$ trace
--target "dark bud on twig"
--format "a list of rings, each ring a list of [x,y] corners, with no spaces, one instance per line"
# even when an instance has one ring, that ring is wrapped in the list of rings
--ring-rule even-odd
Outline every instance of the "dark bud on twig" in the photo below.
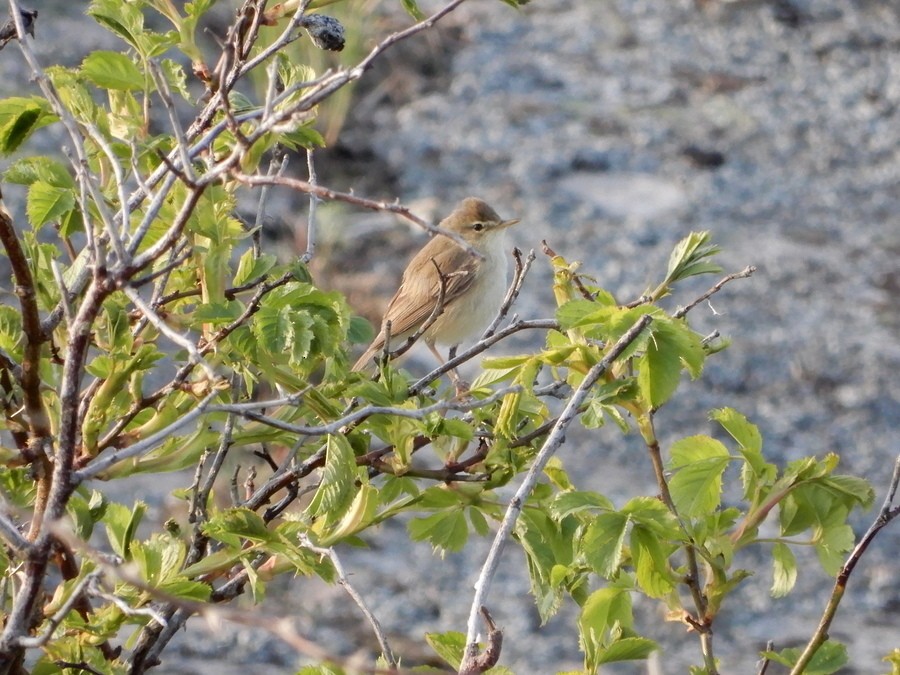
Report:
[[[299,23],[308,33],[314,44],[320,49],[334,51],[341,51],[345,43],[343,25],[336,19],[329,16],[317,14],[305,15]]]
[[[15,22],[11,14],[10,17],[0,30],[0,49],[6,46],[7,43],[16,37],[16,29]],[[26,34],[34,38],[34,25],[38,15],[38,11],[21,9],[20,12],[24,28]]]

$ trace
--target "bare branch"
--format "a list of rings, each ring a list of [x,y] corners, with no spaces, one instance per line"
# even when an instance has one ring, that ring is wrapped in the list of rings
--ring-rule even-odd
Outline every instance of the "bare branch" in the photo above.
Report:
[[[359,197],[353,194],[339,192],[323,186],[289,176],[252,175],[234,171],[230,174],[236,180],[249,186],[279,185],[303,192],[330,201],[341,201],[370,210],[391,212],[412,222],[429,232],[446,236],[474,255],[478,254],[460,235],[430,223],[412,213],[409,208],[397,203],[392,203]]]
[[[315,546],[306,535],[302,534],[300,538],[301,545],[313,552],[328,558],[337,572],[338,582],[359,607],[371,626],[381,649],[384,658],[390,667],[396,668],[397,663],[383,630],[378,620],[368,607],[363,598],[351,584],[339,557],[332,547],[326,548]]]
[[[193,342],[188,338],[169,327],[140,295],[138,291],[130,286],[125,286],[122,290],[143,315],[146,320],[170,340],[187,351],[190,363],[200,365],[209,379],[214,382],[220,379],[213,367],[205,360]]]
[[[514,323],[486,338],[480,340],[468,349],[447,360],[443,365],[435,369],[414,383],[409,389],[410,395],[418,394],[436,378],[451,370],[509,336],[520,331],[532,329],[547,330],[555,330],[559,328],[558,322],[553,319],[538,319],[536,320],[522,320]]]
[[[209,407],[209,412],[223,412],[234,413],[284,431],[302,436],[321,436],[342,433],[346,427],[374,415],[389,415],[411,419],[422,419],[435,412],[460,411],[464,412],[488,406],[510,393],[517,393],[522,389],[518,384],[495,391],[484,399],[472,400],[463,400],[453,399],[439,401],[429,406],[416,409],[372,405],[361,408],[332,422],[318,426],[304,426],[296,425],[252,412],[247,408],[247,404],[230,405],[226,404],[213,405]]]
[[[736,279],[749,278],[756,270],[756,266],[749,266],[739,272],[730,274],[722,279],[706,292],[694,300],[686,306],[678,309],[673,315],[674,318],[678,319],[683,317],[692,309],[722,289],[728,283]]]
[[[316,246],[316,211],[318,202],[318,198],[314,192],[310,192],[309,199],[309,209],[307,223],[307,245],[305,253],[301,257],[301,261],[305,263],[309,263],[314,254]],[[307,151],[308,182],[312,186],[317,186],[318,184],[314,161],[314,152],[310,147]]]
[[[892,475],[884,501],[877,517],[857,544],[838,573],[831,595],[828,601],[819,624],[791,671],[791,675],[802,675],[820,647],[828,638],[828,632],[847,587],[850,576],[869,546],[881,530],[900,515],[900,506],[894,507],[894,502],[900,481],[900,454],[895,461]]]
[[[492,580],[497,570],[501,553],[523,508],[546,464],[563,442],[568,428],[578,415],[578,410],[593,386],[619,356],[640,334],[652,320],[648,314],[638,320],[609,350],[601,360],[591,368],[570,398],[533,462],[522,483],[509,503],[504,517],[475,585],[475,591],[467,625],[466,651],[459,673],[474,672],[469,670],[479,657],[477,638],[479,613],[486,602]]]

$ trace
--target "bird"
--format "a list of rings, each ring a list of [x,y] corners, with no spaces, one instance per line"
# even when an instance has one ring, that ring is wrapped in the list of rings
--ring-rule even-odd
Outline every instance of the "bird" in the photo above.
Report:
[[[484,331],[498,312],[505,296],[508,261],[506,246],[506,229],[518,223],[518,219],[502,219],[493,208],[480,198],[464,198],[439,226],[460,236],[479,256],[474,255],[452,238],[439,234],[432,238],[410,261],[403,274],[400,286],[390,302],[384,316],[380,332],[351,369],[356,372],[365,369],[377,353],[384,350],[389,321],[390,347],[400,347],[428,321],[443,296],[440,313],[420,336],[440,362],[445,362],[435,345],[447,345],[453,348]]]

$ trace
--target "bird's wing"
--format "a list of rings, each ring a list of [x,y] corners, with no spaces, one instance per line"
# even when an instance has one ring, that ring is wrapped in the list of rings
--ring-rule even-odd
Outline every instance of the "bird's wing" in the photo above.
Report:
[[[479,267],[476,259],[460,247],[439,250],[435,247],[427,246],[416,257],[415,263],[420,258],[426,264],[418,266],[420,272],[414,276],[405,275],[400,287],[388,307],[384,319],[392,321],[391,334],[397,336],[413,332],[431,315],[440,296],[442,284],[444,285],[443,303],[445,307],[451,303],[466,291],[475,282]]]
[[[444,279],[444,307],[463,294],[475,281],[479,269],[477,260],[461,247],[454,246],[449,249],[438,245],[435,237],[415,257],[405,272],[401,285],[386,310],[380,332],[354,366],[352,370],[360,370],[368,365],[375,354],[384,348],[385,339],[384,322],[391,321],[392,346],[396,348],[410,335],[414,333],[430,316],[441,293],[441,274]],[[419,270],[414,274],[409,274],[410,269]]]

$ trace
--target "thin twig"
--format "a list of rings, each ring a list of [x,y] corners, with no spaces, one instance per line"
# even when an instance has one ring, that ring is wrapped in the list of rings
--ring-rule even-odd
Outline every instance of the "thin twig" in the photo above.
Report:
[[[726,276],[717,283],[706,292],[687,305],[678,309],[673,315],[674,318],[678,319],[683,317],[692,309],[722,289],[729,282],[737,279],[748,278],[758,269],[754,266],[749,266],[739,272],[730,274]]]
[[[515,270],[513,279],[507,291],[506,295],[496,316],[489,326],[482,335],[481,339],[488,338],[494,334],[499,326],[506,317],[512,306],[518,297],[525,279],[536,257],[533,248],[523,262],[522,257],[522,253],[518,248],[514,248],[513,253],[515,264]]]
[[[253,186],[276,185],[286,187],[319,197],[324,200],[345,202],[368,210],[391,212],[415,224],[433,234],[440,234],[450,238],[468,252],[474,255],[478,255],[476,251],[458,234],[432,224],[412,213],[409,208],[395,202],[388,202],[360,197],[354,194],[341,192],[290,176],[249,175],[233,170],[230,175],[236,180],[247,185]]]
[[[9,519],[5,513],[0,512],[0,537],[14,550],[20,555],[25,556],[32,550],[32,545],[21,533],[14,523]]]
[[[102,575],[102,570],[94,570],[81,579],[75,586],[66,600],[48,621],[46,629],[39,635],[33,637],[29,636],[23,636],[18,639],[19,646],[23,648],[41,648],[52,638],[55,631],[87,591],[89,586],[96,582]]]
[[[122,289],[148,322],[152,325],[170,340],[183,349],[187,351],[190,363],[200,365],[208,378],[212,381],[217,381],[219,377],[211,365],[205,360],[196,346],[190,339],[171,328],[165,322],[141,296],[137,290],[130,286],[126,286]]]
[[[450,399],[438,401],[431,405],[416,409],[372,405],[361,408],[332,422],[316,426],[304,426],[288,423],[275,418],[255,413],[250,406],[265,406],[265,403],[238,404],[234,405],[224,404],[210,405],[208,409],[209,413],[220,412],[234,413],[277,429],[301,436],[316,437],[344,433],[346,427],[374,415],[387,415],[412,419],[422,419],[436,412],[458,411],[465,412],[488,406],[507,395],[521,391],[521,385],[514,385],[496,391],[483,399],[471,400]]]
[[[827,603],[819,624],[791,671],[791,675],[801,675],[812,660],[819,648],[828,638],[828,632],[844,594],[849,578],[865,552],[879,532],[892,521],[900,515],[900,506],[893,506],[900,480],[900,454],[895,461],[891,480],[881,509],[877,517],[857,544],[838,573],[831,595]]]
[[[533,329],[546,330],[559,330],[559,323],[553,319],[537,319],[535,320],[521,320],[514,323],[486,338],[483,338],[466,350],[449,359],[441,366],[433,370],[410,386],[409,395],[415,395],[419,393],[435,379],[468,360],[509,336],[520,331]]]
[[[312,543],[308,536],[303,533],[300,537],[301,545],[313,552],[328,558],[336,572],[338,582],[359,607],[363,614],[369,622],[380,646],[383,656],[389,667],[396,668],[397,662],[389,645],[385,634],[377,618],[372,612],[362,597],[351,584],[339,557],[334,549],[330,547],[326,548],[317,546]]]
[[[640,334],[650,323],[652,319],[648,314],[638,320],[612,347],[602,359],[590,369],[571,397],[533,462],[522,483],[510,501],[504,517],[475,585],[475,591],[467,625],[466,650],[460,672],[464,672],[478,657],[477,633],[479,612],[486,602],[492,580],[498,568],[501,553],[523,508],[546,464],[564,441],[567,429],[577,416],[580,407],[594,385],[618,357]]]
[[[310,192],[309,197],[309,209],[307,223],[307,244],[305,253],[301,257],[302,263],[310,263],[315,251],[317,237],[316,224],[316,212],[319,199],[314,192]],[[318,186],[318,180],[314,162],[314,152],[312,148],[308,148],[307,153],[308,182],[312,186]]]

